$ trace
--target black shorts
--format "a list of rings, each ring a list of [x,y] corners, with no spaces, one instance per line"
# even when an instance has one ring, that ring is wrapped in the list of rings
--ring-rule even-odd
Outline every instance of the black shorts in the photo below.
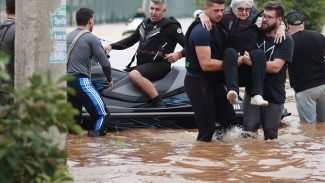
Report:
[[[144,77],[151,81],[155,81],[161,79],[167,75],[170,72],[171,68],[171,64],[168,62],[152,62],[148,63],[136,66],[134,69],[135,70],[139,71],[143,77]]]

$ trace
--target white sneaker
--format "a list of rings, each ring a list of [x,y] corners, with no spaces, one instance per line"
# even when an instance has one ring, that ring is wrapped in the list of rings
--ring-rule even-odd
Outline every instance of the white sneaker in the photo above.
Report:
[[[238,99],[238,95],[237,92],[236,92],[232,90],[230,90],[227,94],[227,98],[231,104],[233,104],[237,103]]]
[[[264,100],[262,96],[260,95],[255,95],[255,96],[251,98],[250,104],[255,105],[261,106],[264,107],[268,106],[269,102],[268,104],[268,101]]]

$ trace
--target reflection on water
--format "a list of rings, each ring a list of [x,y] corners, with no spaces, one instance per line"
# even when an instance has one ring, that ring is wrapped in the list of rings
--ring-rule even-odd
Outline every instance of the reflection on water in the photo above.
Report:
[[[325,123],[315,125],[299,124],[297,117],[286,117],[279,131],[279,139],[274,141],[263,141],[263,132],[259,131],[258,139],[240,139],[238,135],[242,132],[239,128],[235,128],[224,137],[223,141],[215,140],[211,143],[204,143],[195,141],[197,130],[176,129],[172,130],[160,129],[131,129],[118,132],[110,132],[106,137],[100,138],[75,137],[71,135],[68,140],[68,162],[70,171],[76,182],[202,182],[316,182],[325,181]]]

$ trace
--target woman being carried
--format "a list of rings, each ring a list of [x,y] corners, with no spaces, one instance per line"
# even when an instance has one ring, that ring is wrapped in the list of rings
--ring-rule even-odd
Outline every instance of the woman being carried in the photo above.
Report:
[[[227,97],[231,103],[236,103],[238,99],[239,87],[246,86],[246,93],[252,97],[251,104],[261,106],[267,106],[269,102],[263,99],[263,89],[266,64],[266,58],[264,52],[261,50],[257,49],[256,44],[259,32],[259,29],[257,25],[258,17],[257,13],[251,13],[252,11],[257,12],[256,8],[253,6],[254,4],[253,0],[232,0],[231,4],[229,9],[226,9],[222,19],[222,24],[226,34],[225,42],[226,48],[223,60],[223,65],[227,89],[228,92]],[[195,17],[199,17],[204,27],[211,31],[211,24],[203,10],[197,10],[193,13]],[[284,25],[277,31],[276,42],[281,42],[284,35],[285,26]],[[253,61],[249,61],[248,57]]]

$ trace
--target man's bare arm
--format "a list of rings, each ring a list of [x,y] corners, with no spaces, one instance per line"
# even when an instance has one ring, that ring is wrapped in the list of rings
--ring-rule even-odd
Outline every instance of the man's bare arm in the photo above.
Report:
[[[211,48],[208,46],[196,46],[195,48],[198,59],[202,70],[205,71],[219,71],[223,70],[223,63],[221,60],[213,59],[211,57]]]
[[[272,61],[268,61],[266,64],[266,72],[269,73],[278,73],[281,69],[285,63],[287,61],[280,59],[277,58]]]

